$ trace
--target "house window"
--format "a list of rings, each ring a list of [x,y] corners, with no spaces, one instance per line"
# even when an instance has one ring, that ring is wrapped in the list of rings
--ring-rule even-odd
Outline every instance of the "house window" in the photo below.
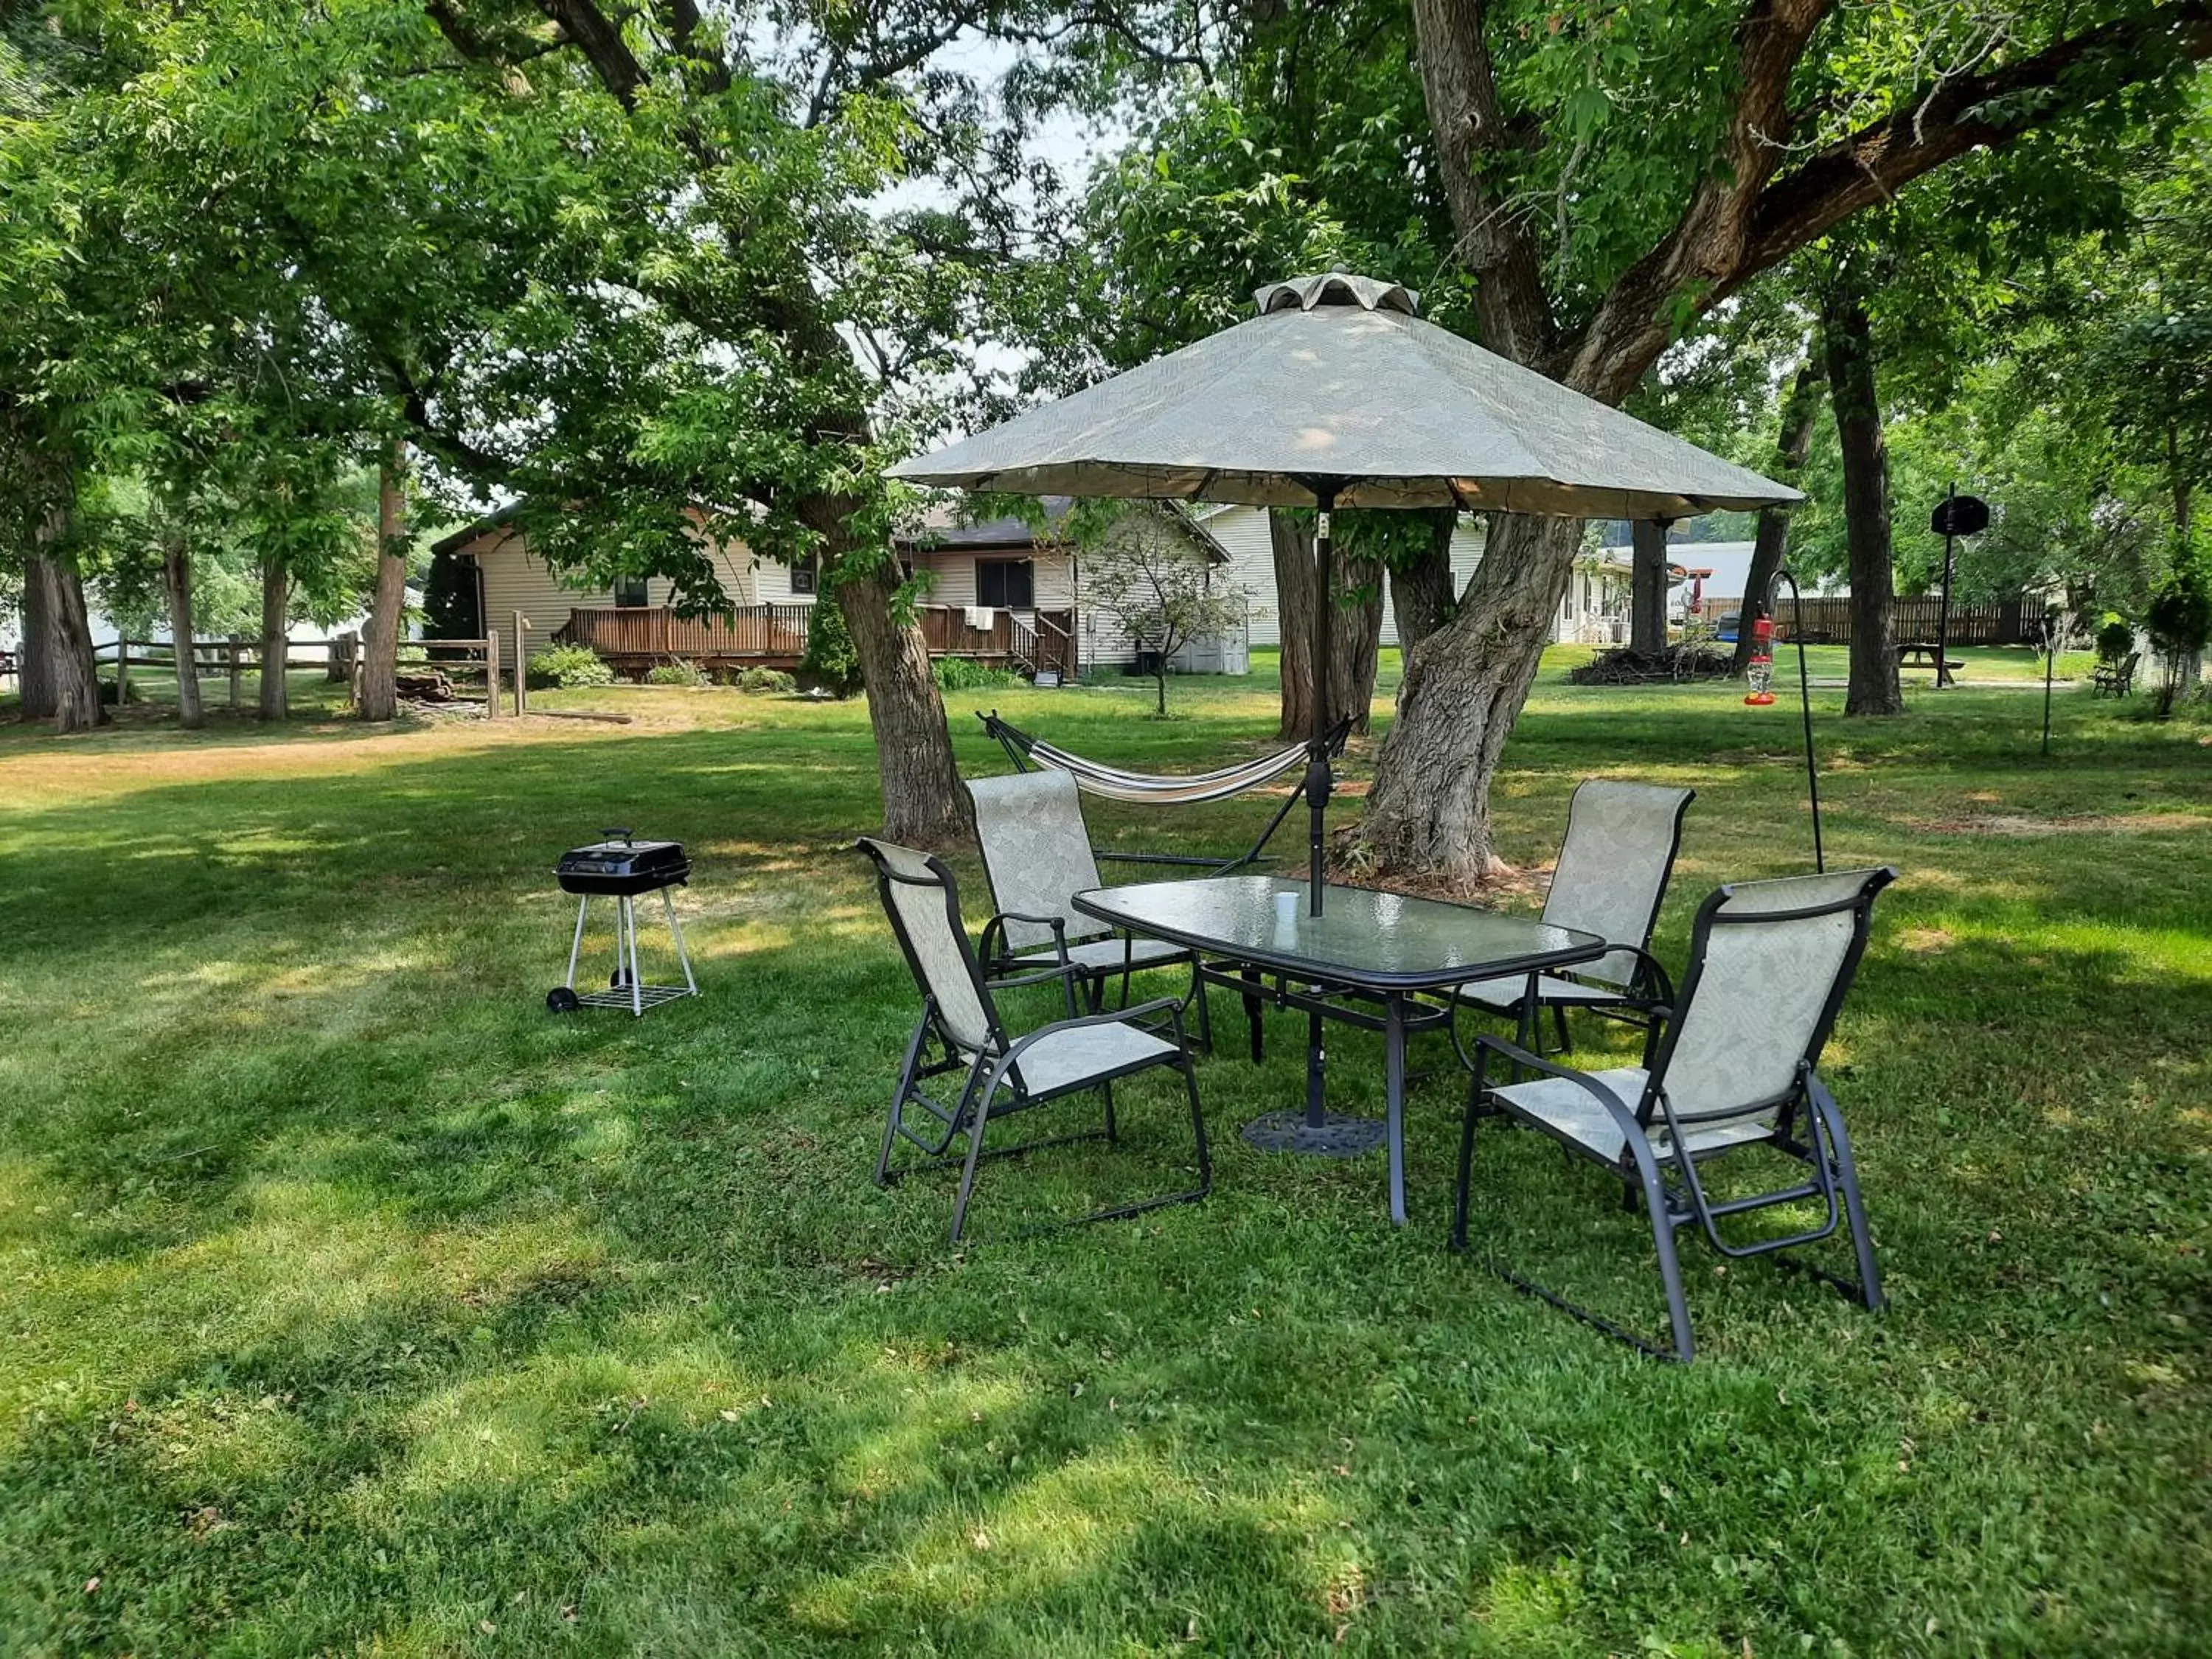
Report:
[[[1031,559],[979,561],[976,568],[978,605],[1011,609],[1030,609],[1034,604],[1034,566]]]
[[[649,605],[647,579],[641,576],[622,576],[616,579],[613,586],[614,605],[621,608],[643,608]]]
[[[817,592],[818,556],[811,555],[790,566],[790,591],[794,594],[815,595]]]

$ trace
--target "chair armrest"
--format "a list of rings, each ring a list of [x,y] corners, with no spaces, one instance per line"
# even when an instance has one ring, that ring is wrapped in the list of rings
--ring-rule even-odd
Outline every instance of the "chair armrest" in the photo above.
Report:
[[[1013,961],[1012,948],[1004,943],[1005,925],[1008,921],[1049,928],[1058,959],[1064,965],[1069,961],[1065,936],[1066,924],[1065,917],[1007,911],[996,914],[985,923],[978,953],[988,965]]]
[[[1615,1094],[1586,1073],[1535,1055],[1516,1043],[1486,1034],[1476,1037],[1476,1070],[1478,1091],[1487,1091],[1484,1078],[1484,1055],[1486,1051],[1496,1052],[1521,1068],[1573,1083],[1596,1101],[1612,1115],[1632,1146],[1646,1140],[1648,1133],[1632,1109],[1624,1107]]]

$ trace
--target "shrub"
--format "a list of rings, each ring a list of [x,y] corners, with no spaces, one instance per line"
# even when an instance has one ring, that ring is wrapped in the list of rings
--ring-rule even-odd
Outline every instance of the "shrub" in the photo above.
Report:
[[[646,675],[646,683],[655,685],[703,688],[712,684],[712,678],[705,670],[695,663],[679,659],[653,666]]]
[[[1007,670],[991,667],[969,659],[956,657],[939,657],[933,660],[933,674],[941,691],[1008,689],[1024,684],[1019,676]]]
[[[789,693],[796,690],[796,679],[790,673],[764,667],[747,667],[736,677],[735,683],[742,691],[763,693]]]
[[[810,613],[807,643],[800,668],[811,679],[842,696],[858,689],[862,682],[859,658],[846,628],[840,607],[827,590],[819,596]]]
[[[617,678],[611,665],[588,647],[579,646],[555,646],[532,654],[528,661],[528,678],[532,686],[573,689],[611,685]]]
[[[2134,647],[2135,629],[2128,622],[2116,613],[2108,611],[2100,619],[2095,633],[2095,645],[2099,659],[2109,662],[2116,662],[2124,659]]]

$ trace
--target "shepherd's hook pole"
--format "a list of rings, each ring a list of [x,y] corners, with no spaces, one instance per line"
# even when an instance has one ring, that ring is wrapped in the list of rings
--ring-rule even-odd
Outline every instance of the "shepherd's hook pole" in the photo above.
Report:
[[[1787,580],[1791,590],[1793,608],[1792,633],[1799,664],[1804,748],[1817,872],[1825,873],[1825,859],[1820,805],[1818,783],[1802,609],[1802,594],[1794,574],[1784,567],[1777,569],[1772,583]],[[1768,610],[1773,611],[1774,586],[1771,582],[1768,595]]]

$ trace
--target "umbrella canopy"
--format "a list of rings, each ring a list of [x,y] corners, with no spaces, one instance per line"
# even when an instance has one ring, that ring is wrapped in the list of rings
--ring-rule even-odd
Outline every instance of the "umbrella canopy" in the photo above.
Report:
[[[889,475],[908,482],[1019,494],[1192,499],[1273,506],[1315,506],[1327,485],[1337,507],[1447,507],[1595,518],[1673,519],[1801,501],[1800,492],[1729,463],[1421,319],[1412,291],[1370,278],[1335,273],[1279,282],[1256,291],[1257,317],[942,450],[896,465]]]

